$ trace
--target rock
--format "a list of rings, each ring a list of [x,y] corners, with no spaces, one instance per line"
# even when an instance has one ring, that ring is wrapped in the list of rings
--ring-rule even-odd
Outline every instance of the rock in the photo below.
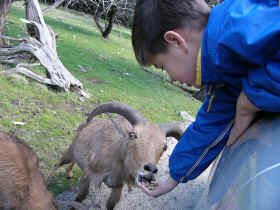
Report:
[[[184,111],[180,111],[179,115],[180,113],[180,117],[181,117],[185,120],[183,121],[193,122],[194,120],[194,118],[186,112]]]

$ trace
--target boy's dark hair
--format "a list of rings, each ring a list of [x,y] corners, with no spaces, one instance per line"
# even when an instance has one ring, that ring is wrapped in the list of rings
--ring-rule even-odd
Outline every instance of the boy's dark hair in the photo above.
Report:
[[[208,20],[209,10],[205,10],[197,0],[137,0],[134,16],[132,32],[132,43],[135,55],[137,60],[140,64],[145,66],[149,64],[148,59],[149,55],[155,55],[159,53],[163,53],[167,51],[167,46],[163,36],[168,30],[172,30],[185,27],[188,27],[194,30],[200,31],[204,28]]]

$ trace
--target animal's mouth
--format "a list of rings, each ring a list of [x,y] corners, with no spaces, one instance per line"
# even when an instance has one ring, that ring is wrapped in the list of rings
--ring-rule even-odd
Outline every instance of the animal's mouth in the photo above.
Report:
[[[151,182],[156,180],[155,177],[154,173],[150,172],[139,172],[136,177],[136,182],[147,182],[151,183]]]

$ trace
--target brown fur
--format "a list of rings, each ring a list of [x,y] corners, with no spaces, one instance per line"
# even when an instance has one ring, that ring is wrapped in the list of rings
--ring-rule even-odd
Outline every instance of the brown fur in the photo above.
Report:
[[[52,195],[47,189],[45,182],[39,168],[39,162],[38,158],[31,148],[21,140],[16,137],[0,131],[0,210],[57,210],[57,207]],[[62,208],[65,206],[71,206],[78,210],[87,210],[87,207],[77,202],[71,201],[56,204]]]
[[[3,210],[17,209],[18,210],[52,210],[56,209],[54,201],[51,194],[47,190],[43,177],[39,169],[37,156],[32,152],[31,148],[26,145],[23,141],[6,133],[0,132],[0,202],[0,209]]]
[[[113,209],[115,205],[119,202],[123,185],[127,183],[129,187],[134,185],[136,177],[140,171],[144,171],[143,166],[148,163],[156,165],[160,158],[164,150],[166,139],[165,133],[163,133],[158,125],[148,122],[144,122],[132,127],[128,121],[122,117],[113,118],[118,127],[109,119],[94,119],[80,126],[76,137],[68,149],[59,162],[54,170],[63,165],[69,163],[77,163],[84,173],[81,179],[78,194],[76,201],[81,201],[87,196],[89,189],[89,184],[92,180],[97,188],[103,182],[109,187],[113,189],[107,204],[107,209]],[[132,131],[137,135],[137,139],[130,139],[128,133]],[[70,169],[73,169],[71,164]],[[122,131],[120,132],[117,127]]]

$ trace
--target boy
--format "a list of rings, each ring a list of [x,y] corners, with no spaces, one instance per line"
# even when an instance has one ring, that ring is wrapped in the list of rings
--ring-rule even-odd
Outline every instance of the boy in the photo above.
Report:
[[[280,108],[280,11],[277,0],[227,0],[210,10],[204,0],[138,0],[136,6],[132,34],[132,42],[136,58],[139,63],[146,66],[153,65],[166,71],[172,79],[195,86],[207,85],[207,96],[194,121],[185,132],[173,151],[169,161],[170,177],[161,183],[153,190],[147,189],[141,182],[137,185],[147,194],[154,197],[167,193],[176,187],[180,182],[184,183],[196,177],[209,166],[226,144],[230,146],[248,127],[259,111],[279,112]]]

